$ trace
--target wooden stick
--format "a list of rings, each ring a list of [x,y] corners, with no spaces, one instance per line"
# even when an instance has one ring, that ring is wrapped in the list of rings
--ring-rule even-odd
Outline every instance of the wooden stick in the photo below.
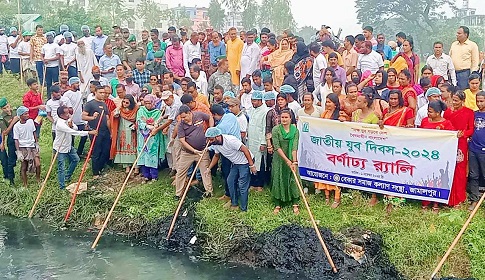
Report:
[[[205,147],[192,173],[185,188],[182,196],[179,202],[178,206],[176,210],[173,218],[167,235],[166,240],[169,240],[170,237],[172,232],[179,212],[182,206],[186,196],[190,187],[190,184],[193,179],[194,176],[203,157],[208,148],[209,144],[209,142],[208,142]]]
[[[140,153],[139,153],[124,181],[120,190],[104,222],[104,223],[90,249],[94,249],[97,245],[106,227],[120,198],[134,169],[142,154],[148,142],[152,136],[151,133],[148,138],[145,141]]]
[[[96,134],[91,141],[91,145],[84,163],[81,172],[80,176],[76,185],[76,187],[73,194],[70,205],[64,219],[64,222],[67,222],[72,211],[76,200],[77,193],[79,189],[82,180],[91,156],[97,136]],[[99,130],[100,125],[104,115],[105,110],[102,110],[97,126],[96,130],[100,131]]]
[[[439,271],[450,254],[453,249],[456,245],[467,228],[480,206],[483,202],[485,198],[485,193],[484,193],[471,213],[469,217],[452,243],[433,272],[431,276],[431,280],[433,280],[436,275]]]
[[[44,88],[45,83],[46,71],[46,65],[43,61],[43,79],[41,89],[41,99],[43,98]]]
[[[47,180],[49,179],[50,175],[59,153],[58,149],[52,159],[51,163],[45,178],[39,190],[35,201],[29,213],[29,218],[32,218],[35,209],[40,200],[41,197],[46,186]],[[75,112],[82,102],[82,97],[77,104],[74,110],[74,112]],[[72,141],[70,136],[62,140],[61,147],[64,143],[64,141],[69,140],[67,141]],[[70,119],[72,122],[72,117]]]
[[[295,171],[293,169],[292,172],[301,195],[313,226],[316,232],[318,238],[328,260],[331,266],[334,273],[337,273],[337,269],[330,254],[328,250],[318,227],[316,223],[308,203],[306,199],[304,191],[301,185],[297,175]]]
[[[20,0],[17,0],[18,16],[18,32],[17,36],[21,36],[22,35],[21,30],[20,13],[21,12],[20,7]],[[22,66],[23,60],[21,56],[20,57],[20,84],[23,85],[23,71]],[[22,39],[23,41],[23,38]],[[17,46],[18,48],[18,45]]]

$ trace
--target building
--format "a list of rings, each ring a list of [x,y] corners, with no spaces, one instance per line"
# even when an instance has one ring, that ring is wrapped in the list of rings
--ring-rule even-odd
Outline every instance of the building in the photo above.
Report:
[[[35,32],[35,29],[36,25],[41,24],[42,20],[42,16],[39,14],[19,14],[21,15],[17,15],[17,17],[20,17],[21,26],[22,26],[21,30],[24,31],[28,30],[29,31]]]
[[[462,8],[457,11],[456,16],[461,19],[461,24],[470,27],[478,27],[485,28],[485,15],[482,15],[476,14],[476,8],[470,8],[469,5],[469,0],[463,0],[463,3]]]
[[[180,27],[178,23],[182,22],[184,19],[188,19],[192,25],[188,26],[184,26],[194,31],[204,31],[206,27],[210,27],[210,20],[208,16],[208,8],[204,7],[196,7],[198,6],[190,7],[182,6],[179,3],[177,7],[172,8],[173,18],[171,22],[174,26]]]
[[[244,28],[242,20],[242,13],[229,11],[226,15],[225,17],[223,30],[220,30],[224,32],[225,32],[229,30],[229,28],[234,27],[236,27],[238,31],[244,30]]]

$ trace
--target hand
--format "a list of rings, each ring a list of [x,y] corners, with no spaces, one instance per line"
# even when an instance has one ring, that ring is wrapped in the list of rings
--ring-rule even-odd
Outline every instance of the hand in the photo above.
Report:
[[[459,130],[457,134],[457,137],[460,138],[464,136],[464,134],[462,130]]]
[[[255,166],[254,167],[254,163],[250,168],[250,170],[251,174],[256,175],[257,174],[257,170]]]
[[[297,165],[295,164],[291,164],[290,169],[294,172],[296,172],[297,168]]]
[[[4,143],[2,140],[2,143],[0,145],[0,151],[4,151],[5,149]]]
[[[204,176],[211,176],[211,170],[212,169],[208,168],[204,171]]]
[[[162,134],[164,135],[168,135],[168,131],[169,129],[170,128],[166,127],[162,130]]]
[[[146,128],[150,130],[151,131],[153,131],[155,127],[152,125],[146,125]]]
[[[40,151],[40,147],[38,142],[35,143],[35,148],[38,154]]]
[[[70,128],[73,128],[73,124],[72,120],[69,120],[68,123],[67,123]]]
[[[46,111],[44,110],[46,110],[46,106],[44,105],[40,105],[39,104],[38,109]]]
[[[153,136],[154,136],[159,132],[155,129],[151,130],[151,131],[150,135]]]
[[[236,75],[240,75],[240,70],[236,70]]]
[[[95,119],[98,118],[99,114],[98,112],[94,112],[92,116],[94,120]]]
[[[82,83],[84,83],[84,79],[82,75],[80,74],[79,76],[81,84]]]
[[[19,121],[21,119],[17,116],[15,116],[13,117],[11,122],[15,122],[14,123]]]
[[[93,131],[89,131],[88,134],[96,136],[98,135],[98,130],[91,130]]]
[[[194,151],[194,154],[201,156],[202,156],[203,151],[199,151],[201,150],[194,149],[193,153]]]
[[[23,155],[20,151],[16,151],[16,153],[18,161],[23,161],[24,159]]]
[[[379,120],[378,124],[380,129],[382,129],[380,130],[384,129],[383,121],[381,120]]]
[[[272,146],[267,146],[267,151],[269,154],[273,154],[274,151]]]
[[[293,162],[289,160],[287,160],[286,163],[291,169],[293,165]]]
[[[375,72],[374,74],[372,74],[367,78],[369,81],[374,79],[376,76]]]
[[[265,145],[260,145],[260,150],[261,152],[265,151],[266,147]]]

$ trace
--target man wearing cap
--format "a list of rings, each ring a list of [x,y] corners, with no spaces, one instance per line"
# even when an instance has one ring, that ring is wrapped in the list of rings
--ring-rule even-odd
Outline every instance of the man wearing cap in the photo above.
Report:
[[[117,36],[118,37],[122,39],[123,43],[123,47],[126,47],[125,42],[122,35],[121,28],[117,25],[116,24],[112,26],[112,33],[108,36],[107,37],[107,41],[106,39],[105,45],[109,43],[110,44],[114,46],[116,41]]]
[[[0,74],[3,74],[3,68],[5,68],[5,70],[9,70],[8,64],[9,60],[9,45],[8,38],[5,33],[5,28],[0,26]]]
[[[31,49],[30,42],[31,36],[34,34],[29,31],[24,31],[22,34],[23,40],[19,43],[18,48],[18,53],[20,57],[21,61],[21,70],[23,71],[24,81],[25,81],[29,78],[34,78],[36,74],[34,65],[31,63],[30,58],[30,47]]]
[[[171,46],[167,47],[166,52],[166,63],[168,70],[170,70],[178,80],[185,77],[184,58],[183,52],[183,48],[181,45],[179,37],[173,35],[172,42]]]
[[[227,59],[229,63],[229,71],[232,77],[232,82],[235,86],[240,84],[240,66],[241,54],[244,46],[244,42],[239,38],[237,36],[237,31],[235,27],[231,27],[228,32],[229,32],[230,41],[226,42],[227,48]]]
[[[127,45],[129,44],[128,39],[129,39],[131,35],[135,35],[134,34],[130,34],[130,32],[128,28],[122,28],[121,31],[121,35],[122,33],[123,40]]]
[[[17,110],[17,116],[19,117],[19,121],[13,126],[13,137],[15,141],[16,152],[18,160],[21,161],[21,175],[24,187],[27,187],[27,170],[30,162],[33,161],[35,166],[37,182],[40,182],[40,158],[38,138],[34,121],[29,116],[29,109],[24,106],[20,106]]]
[[[65,43],[65,39],[64,34],[65,32],[69,31],[69,27],[67,25],[63,24],[61,24],[59,28],[59,33],[54,39],[54,43],[60,46]]]
[[[55,85],[51,87],[51,96],[53,97],[46,102],[46,106],[47,118],[52,124],[52,130],[51,130],[53,141],[56,137],[56,133],[55,131],[56,123],[58,118],[57,113],[57,109],[61,106],[65,106],[71,110],[72,111],[73,110],[72,105],[70,101],[71,100],[64,96],[62,96],[60,87],[56,85]]]
[[[77,44],[78,43],[82,40],[85,44],[86,48],[91,50],[94,37],[95,36],[91,36],[89,26],[85,25],[84,25],[80,27],[82,28],[81,29],[83,36],[77,40]]]
[[[286,94],[287,100],[287,106],[293,111],[294,115],[294,116],[298,116],[298,111],[302,108],[300,104],[295,100],[295,90],[292,86],[288,85],[282,85],[280,88],[280,92]]]
[[[51,99],[51,95],[50,88],[54,83],[59,81],[59,67],[61,54],[62,52],[58,44],[54,43],[54,36],[55,36],[54,32],[46,32],[47,43],[41,48],[42,59],[45,66],[45,84],[47,88],[47,99]]]
[[[0,150],[1,162],[4,175],[4,178],[9,180],[11,186],[13,185],[15,176],[14,168],[17,160],[15,142],[13,136],[13,127],[16,122],[18,122],[19,118],[13,114],[12,109],[6,98],[2,97],[4,98],[0,98],[0,125],[1,135]],[[6,150],[5,144],[8,148]]]
[[[148,51],[153,49],[152,43],[149,39],[149,34],[148,30],[143,30],[141,33],[141,40],[137,45],[137,47],[143,48],[144,52],[147,53],[148,53]]]
[[[86,40],[78,40],[77,45],[75,56],[76,56],[76,67],[78,71],[78,75],[81,83],[80,87],[84,94],[88,89],[89,81],[93,78],[92,71],[94,66],[98,67],[98,62],[91,48],[88,48]]]
[[[82,102],[83,96],[80,90],[80,79],[77,77],[73,77],[69,79],[69,85],[71,89],[65,92],[63,96],[68,99],[73,107],[72,113],[70,112],[72,121],[77,127],[81,131],[85,129],[85,124],[82,118]],[[82,136],[79,142],[77,150],[77,153],[80,157],[83,153],[85,144],[87,140],[87,136]]]
[[[229,71],[229,63],[225,55],[217,58],[218,64],[218,70],[212,74],[209,78],[208,85],[208,91],[209,95],[213,95],[214,88],[217,84],[224,88],[224,92],[227,91],[236,92],[236,87],[233,83],[233,80]]]
[[[241,79],[245,77],[250,78],[252,73],[258,68],[261,54],[259,46],[254,42],[255,34],[251,29],[246,35],[246,42],[243,47],[241,54],[240,63],[240,75]]]
[[[128,39],[127,41],[129,45],[129,47],[125,50],[122,61],[126,69],[130,70],[135,68],[136,66],[136,60],[139,58],[145,58],[146,54],[143,48],[137,46],[135,34],[131,34]]]
[[[210,168],[217,165],[220,155],[224,156],[229,163],[229,173],[227,179],[231,203],[231,209],[236,209],[239,207],[241,211],[247,211],[248,197],[251,174],[256,174],[257,170],[253,161],[253,156],[248,148],[243,144],[241,140],[231,135],[224,134],[218,127],[212,127],[207,130],[205,134],[211,144],[209,149],[213,150],[215,154],[206,172],[210,175]]]
[[[264,92],[263,96],[263,100],[270,111],[275,105],[276,103],[276,95],[274,91],[270,91],[268,92]]]
[[[429,102],[435,100],[441,100],[441,90],[435,87],[432,87],[427,90],[425,94],[426,98],[426,105],[423,106],[419,108],[416,114],[415,121],[415,127],[420,127],[423,119],[427,117],[428,107]],[[444,112],[443,110],[442,115],[443,117]]]
[[[257,173],[252,176],[251,181],[251,186],[255,187],[259,191],[261,191],[265,183],[266,173],[264,159],[266,152],[266,135],[265,131],[266,127],[266,117],[268,110],[267,106],[263,102],[263,91],[253,91],[251,102],[252,102],[253,109],[249,110],[249,120],[247,138],[248,136],[248,148],[254,156]]]
[[[166,66],[164,61],[165,57],[165,55],[164,51],[160,50],[159,50],[154,53],[154,57],[153,61],[149,61],[147,64],[147,68],[150,73],[150,74],[154,74],[158,76],[161,76],[168,72],[168,70]]]
[[[104,36],[102,28],[99,24],[95,28],[95,35],[96,35],[93,39],[92,45],[92,49],[98,61],[102,58],[101,57],[105,54],[105,43],[108,44],[110,42],[106,43],[108,37],[105,34]],[[110,47],[111,49],[111,44]]]
[[[64,33],[65,43],[60,46],[61,52],[61,60],[63,64],[63,70],[67,71],[68,73],[68,78],[75,77],[79,74],[78,73],[76,61],[76,54],[77,46],[73,41],[73,36],[71,32],[67,31]]]
[[[118,33],[119,34],[115,34],[114,37],[115,41],[111,44],[114,45],[113,49],[113,53],[117,55],[122,59],[127,48],[123,39],[122,35]]]

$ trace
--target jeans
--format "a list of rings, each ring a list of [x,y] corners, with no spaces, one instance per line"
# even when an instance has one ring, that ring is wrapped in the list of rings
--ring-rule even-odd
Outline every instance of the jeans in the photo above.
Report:
[[[92,169],[93,175],[100,175],[101,170],[105,167],[109,159],[110,147],[111,143],[109,131],[99,131],[95,141],[91,156],[92,160]],[[91,141],[93,141],[94,136],[90,136]]]
[[[465,69],[467,70],[460,70],[456,71],[457,88],[460,90],[464,90],[468,88],[468,79],[470,75],[470,69]]]
[[[221,169],[223,182],[225,190],[225,194],[226,196],[230,196],[233,197],[230,195],[229,182],[229,175],[231,171],[231,165],[232,165],[231,161],[222,155],[221,156]]]
[[[263,187],[265,183],[266,177],[265,163],[264,156],[260,156],[262,157],[261,162],[260,169],[255,176],[253,173],[251,176],[251,180],[250,182],[251,186],[258,187]]]
[[[35,61],[35,63],[38,79],[39,77],[39,84],[42,85],[43,85],[44,71],[44,63],[41,61]]]
[[[78,75],[78,71],[76,67],[74,66],[69,66],[67,70],[68,72],[68,78],[75,77],[79,76]]]
[[[200,169],[198,169],[197,168],[196,173],[194,176],[195,179],[200,182],[202,179],[201,172],[200,174]],[[192,174],[194,170],[196,163],[193,163],[189,168],[188,173],[187,171],[187,175],[188,177],[192,176]]]
[[[4,175],[4,179],[8,179],[8,160],[7,151],[6,149],[2,151],[0,151],[0,161],[2,166],[2,170]]]
[[[67,153],[59,153],[57,158],[58,164],[58,178],[60,190],[65,188],[65,182],[70,180],[80,160],[79,156],[78,156],[75,148],[71,146],[71,150]],[[66,169],[65,166],[65,160],[67,159],[69,163],[67,174],[65,174]]]
[[[59,80],[59,67],[57,66],[55,67],[46,67],[45,84],[46,82],[47,92],[47,98],[48,100],[51,99],[51,88],[52,84],[58,82]]]
[[[80,139],[79,144],[77,149],[77,153],[80,157],[82,155],[84,150],[85,144],[87,140],[87,136],[82,136]],[[84,131],[85,127],[85,124],[77,124],[78,130],[80,131]],[[75,137],[73,135],[72,137],[72,142],[74,145],[74,141]]]
[[[10,58],[10,65],[9,65],[11,73],[15,74],[19,74],[20,72],[20,58]]]
[[[485,154],[481,153],[474,152],[469,149],[469,180],[467,188],[468,198],[471,202],[477,202],[480,198],[479,186],[480,172],[482,175],[483,179],[485,179]]]
[[[227,181],[229,185],[229,189],[231,200],[231,206],[237,206],[239,199],[240,205],[240,209],[243,211],[247,211],[248,199],[248,194],[250,179],[250,170],[248,164],[233,164],[230,168],[230,172],[227,178]]]

